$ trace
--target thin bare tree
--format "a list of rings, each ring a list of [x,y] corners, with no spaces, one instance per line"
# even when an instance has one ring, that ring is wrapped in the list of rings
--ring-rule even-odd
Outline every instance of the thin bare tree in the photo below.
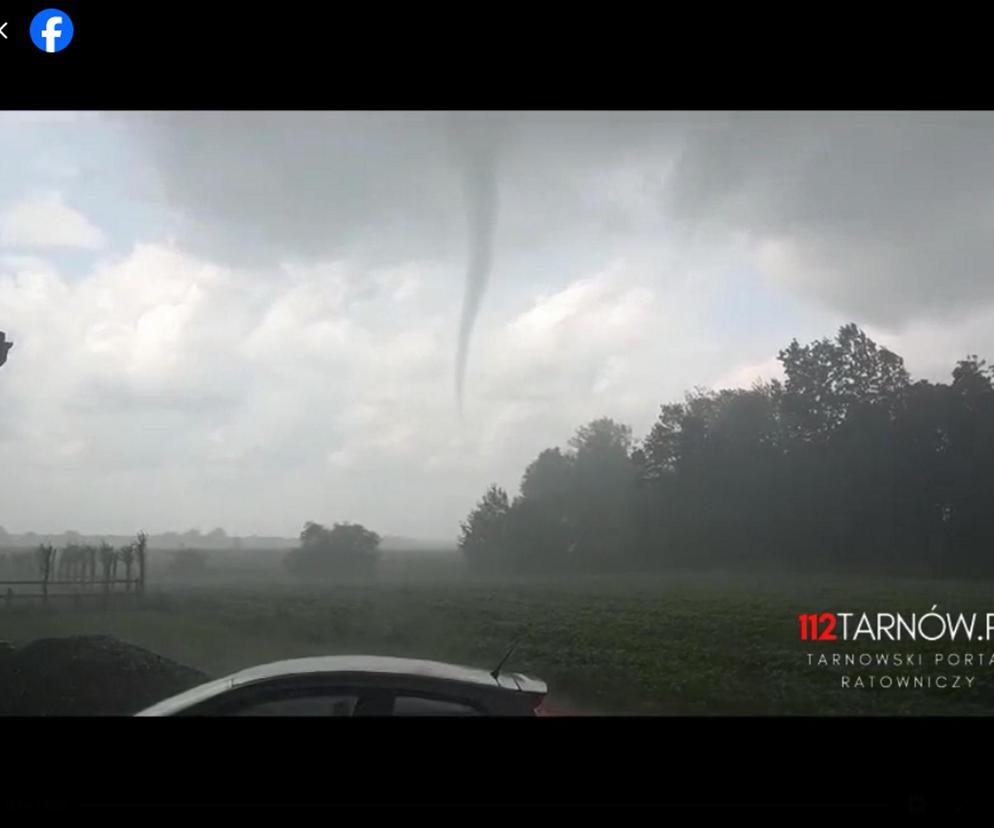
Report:
[[[146,576],[148,535],[143,531],[138,531],[134,545],[135,553],[138,564],[139,575],[138,588],[141,593],[144,593],[144,589]]]
[[[119,555],[121,560],[124,564],[125,568],[125,587],[126,591],[130,591],[131,585],[131,576],[132,568],[135,562],[136,556],[134,543],[129,543],[120,548]]]
[[[104,540],[99,546],[98,553],[101,566],[105,593],[109,590],[113,572],[116,553],[112,546]]]
[[[42,580],[42,588],[43,602],[47,604],[48,596],[48,583],[54,568],[56,555],[54,547],[50,544],[41,544],[38,549],[36,555]]]

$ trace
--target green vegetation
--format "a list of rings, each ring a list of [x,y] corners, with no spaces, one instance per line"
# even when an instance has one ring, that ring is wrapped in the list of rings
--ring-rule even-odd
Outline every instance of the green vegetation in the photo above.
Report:
[[[885,572],[897,575],[994,576],[994,371],[973,355],[954,366],[951,384],[911,381],[900,356],[878,346],[853,324],[842,327],[834,340],[824,339],[802,346],[795,340],[778,354],[786,378],[749,389],[695,390],[681,403],[665,404],[645,440],[635,441],[630,428],[604,417],[579,428],[566,447],[543,450],[524,471],[518,497],[492,485],[462,525],[460,544],[472,569],[482,573],[625,572],[723,567],[748,571],[757,565],[791,571]]]
[[[599,576],[525,580],[398,580],[305,587],[300,585],[186,588],[151,592],[105,609],[11,609],[0,613],[0,638],[19,644],[41,637],[80,634],[110,634],[215,676],[271,660],[316,654],[365,653],[430,658],[491,667],[516,637],[525,634],[509,668],[534,674],[549,682],[551,707],[584,712],[678,714],[994,714],[994,667],[943,671],[977,675],[972,689],[841,689],[837,672],[807,666],[806,652],[830,652],[834,645],[799,642],[797,615],[817,610],[923,612],[936,602],[946,611],[990,611],[994,584],[983,582],[723,575]],[[985,651],[984,644],[848,644],[837,650],[884,652]]]
[[[300,535],[300,546],[286,555],[285,564],[287,571],[296,576],[327,578],[339,578],[372,577],[376,569],[380,536],[359,524],[347,523],[335,523],[332,530],[313,522],[307,522]]]

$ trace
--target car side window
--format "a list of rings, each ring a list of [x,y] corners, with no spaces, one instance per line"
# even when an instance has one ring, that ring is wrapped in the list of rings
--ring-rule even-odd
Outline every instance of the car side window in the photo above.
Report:
[[[393,711],[393,716],[482,716],[484,711],[474,706],[460,701],[412,695],[397,695],[394,700]]]
[[[349,717],[353,715],[358,697],[353,694],[337,695],[313,694],[263,701],[245,706],[234,712],[235,716],[340,716]]]

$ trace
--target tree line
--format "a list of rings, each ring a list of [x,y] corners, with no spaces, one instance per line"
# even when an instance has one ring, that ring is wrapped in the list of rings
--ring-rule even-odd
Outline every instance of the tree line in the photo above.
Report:
[[[949,383],[912,381],[900,356],[876,344],[854,324],[847,324],[835,336],[802,345],[795,340],[777,354],[785,377],[746,389],[694,389],[682,402],[664,404],[648,435],[636,442],[629,427],[604,417],[579,428],[565,447],[544,449],[525,469],[516,497],[493,484],[461,525],[459,545],[472,571],[483,573],[592,572],[678,568],[774,568],[801,570],[854,570],[917,574],[972,574],[994,571],[994,370],[974,354],[956,363]]]
[[[119,570],[123,570],[126,589],[130,590],[132,580],[144,584],[148,554],[148,535],[140,530],[133,541],[116,548],[105,541],[98,544],[82,544],[70,543],[58,548],[50,543],[42,543],[36,549],[0,553],[0,576],[28,578],[38,576],[44,581],[55,579],[63,581],[75,581],[82,583],[109,582],[118,578]],[[133,572],[138,572],[134,580]]]

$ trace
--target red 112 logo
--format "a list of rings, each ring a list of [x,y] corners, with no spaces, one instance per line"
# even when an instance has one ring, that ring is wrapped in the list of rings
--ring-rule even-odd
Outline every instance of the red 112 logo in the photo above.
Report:
[[[832,641],[837,640],[834,630],[838,619],[834,613],[824,612],[819,615],[815,613],[809,614],[802,614],[798,616],[800,624],[800,640],[805,641]]]

